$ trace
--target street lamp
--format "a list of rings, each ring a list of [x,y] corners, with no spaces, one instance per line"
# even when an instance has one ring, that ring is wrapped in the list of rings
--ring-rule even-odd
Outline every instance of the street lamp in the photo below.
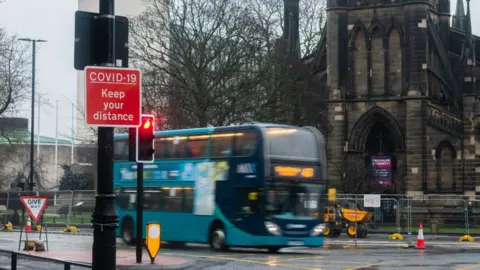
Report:
[[[46,40],[36,39],[24,38],[20,38],[17,40],[23,41],[32,42],[32,88],[31,107],[32,105],[31,112],[31,123],[30,158],[30,184],[29,182],[30,191],[33,191],[34,183],[33,179],[34,175],[34,119],[35,97],[35,65],[36,47],[36,43],[39,42],[47,42]]]

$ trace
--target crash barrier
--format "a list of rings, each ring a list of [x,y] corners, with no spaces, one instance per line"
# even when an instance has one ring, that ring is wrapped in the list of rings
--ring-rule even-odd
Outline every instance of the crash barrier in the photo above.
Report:
[[[28,192],[0,192],[0,223],[5,231],[11,231],[20,229],[23,220],[27,218],[27,214],[20,199],[21,196],[26,196],[35,195],[47,197],[48,201],[42,217],[46,225],[50,227],[50,231],[54,230],[58,230],[66,232],[79,232],[81,226],[89,227],[91,220],[91,214],[94,208],[96,191],[75,191],[69,190],[67,191],[52,191]],[[38,224],[32,224],[32,228],[36,228]]]
[[[368,202],[365,208],[365,196],[370,194],[337,194],[334,201],[329,200],[326,208],[336,207],[340,212],[339,219],[335,222],[340,223],[347,235],[362,238],[371,233],[388,233],[391,240],[402,240],[406,236],[416,235],[418,231],[418,225],[422,222],[424,234],[445,234],[457,236],[459,241],[475,241],[474,237],[480,234],[480,201],[467,196],[455,195],[427,195],[417,196],[395,195],[381,195],[375,207],[368,207],[372,202]],[[355,230],[359,233],[352,235]]]
[[[5,256],[9,256],[11,261],[10,266],[10,270],[16,270],[22,268],[18,264],[21,259],[32,261],[42,261],[55,264],[62,265],[64,266],[64,270],[71,270],[72,266],[81,267],[87,269],[92,269],[92,266],[88,264],[74,262],[68,261],[64,261],[57,259],[43,257],[36,255],[28,254],[20,252],[12,251],[8,250],[0,249],[0,253]]]

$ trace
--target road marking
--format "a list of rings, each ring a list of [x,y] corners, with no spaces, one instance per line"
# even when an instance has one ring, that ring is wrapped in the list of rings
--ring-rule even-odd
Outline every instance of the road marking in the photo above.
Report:
[[[299,260],[307,260],[307,259],[311,260],[315,260],[319,258],[323,258],[326,256],[306,256],[302,257],[297,257],[286,259],[280,259],[274,258],[269,261],[273,263],[278,262],[292,261]]]
[[[385,261],[377,263],[370,264],[358,266],[357,267],[345,268],[342,270],[355,270],[360,269],[373,267],[375,266],[388,264],[396,262],[400,262],[400,260],[395,260],[391,261]]]
[[[472,265],[460,268],[456,268],[455,270],[469,270],[476,269],[476,268],[480,269],[480,264],[474,264],[476,265]]]
[[[297,261],[306,260],[319,261],[316,259],[320,258],[324,258],[326,256],[306,256],[304,257],[300,257],[285,259],[280,259],[274,258],[267,261],[267,263],[272,264],[276,264],[280,262],[282,263],[284,262]]]
[[[243,262],[248,263],[265,265],[272,266],[288,267],[293,268],[304,270],[322,270],[322,268],[317,268],[305,267],[300,265],[290,264],[280,264],[261,261],[251,260],[242,259],[229,257],[223,257],[215,255],[214,256],[202,255],[198,255],[182,253],[164,253],[164,254],[172,256],[184,256],[189,257],[204,258],[211,259],[224,260],[238,262]]]

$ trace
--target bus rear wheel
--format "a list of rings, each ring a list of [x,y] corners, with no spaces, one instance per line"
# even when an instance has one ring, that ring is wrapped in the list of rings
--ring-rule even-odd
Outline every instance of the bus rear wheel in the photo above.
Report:
[[[224,228],[220,228],[216,227],[218,228],[213,229],[211,233],[210,240],[210,245],[212,249],[219,251],[223,251],[227,249],[227,247],[225,244],[225,233],[223,229]]]
[[[133,234],[133,223],[131,219],[126,219],[123,221],[122,228],[122,239],[125,244],[129,245],[133,245],[135,241]]]

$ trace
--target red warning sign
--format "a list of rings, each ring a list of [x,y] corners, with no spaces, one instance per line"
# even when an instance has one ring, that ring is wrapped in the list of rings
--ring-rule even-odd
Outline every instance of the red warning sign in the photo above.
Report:
[[[48,199],[48,197],[36,196],[20,196],[20,199],[22,203],[25,207],[28,212],[30,217],[32,218],[34,222],[38,222],[41,216],[47,205]]]

